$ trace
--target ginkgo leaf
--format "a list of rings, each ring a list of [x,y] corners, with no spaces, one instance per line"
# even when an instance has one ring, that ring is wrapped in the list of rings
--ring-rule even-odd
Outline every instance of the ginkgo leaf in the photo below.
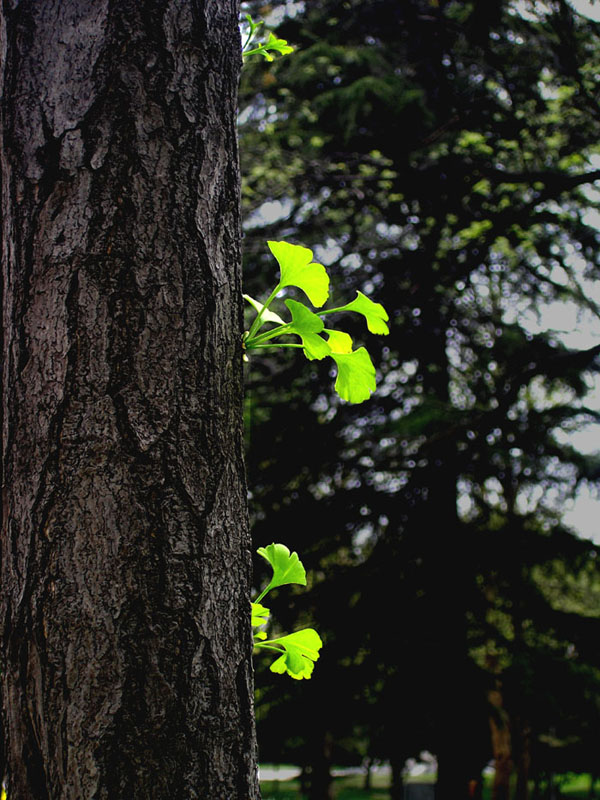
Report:
[[[281,317],[268,309],[264,309],[263,304],[248,295],[244,294],[243,297],[260,315],[262,311],[262,314],[261,318],[263,322],[271,322],[279,324],[285,324]]]
[[[267,41],[251,49],[247,49],[249,42],[253,39],[256,29],[263,23],[254,23],[250,15],[246,15],[246,19],[250,27],[250,31],[242,52],[243,57],[247,57],[253,55],[262,55],[267,61],[272,62],[274,58],[269,51],[274,51],[284,55],[294,52],[294,48],[288,44],[286,40],[277,38],[272,32],[269,32],[269,36]]]
[[[294,584],[306,585],[306,572],[296,552],[291,553],[285,545],[274,543],[265,547],[258,548],[257,553],[267,560],[273,568],[273,575],[271,581],[263,592],[261,596],[263,596],[274,587],[290,584]]]
[[[346,305],[341,307],[337,307],[334,311],[352,311],[363,315],[366,319],[368,330],[372,333],[385,335],[389,334],[389,329],[386,323],[390,318],[382,305],[373,301],[358,290],[357,296],[353,301]]]
[[[292,46],[288,45],[287,40],[280,39],[272,33],[274,32],[269,32],[269,36],[268,40],[264,45],[265,49],[272,50],[279,52],[284,55],[294,52],[294,48]]]
[[[324,331],[328,336],[328,344],[333,354],[334,353],[351,353],[352,349],[353,341],[350,335],[344,332],[335,330],[325,329]]]
[[[284,648],[284,653],[271,664],[270,671],[280,674],[288,674],[293,678],[298,680],[311,678],[314,667],[314,663],[319,657],[319,651],[322,646],[322,640],[316,631],[312,627],[272,640],[267,640],[264,644]]]
[[[340,397],[352,403],[360,403],[368,399],[376,387],[375,376],[375,369],[366,348],[362,347],[350,353],[331,353],[332,358],[336,361],[338,372],[335,388]]]
[[[331,354],[331,349],[327,342],[318,334],[325,328],[322,320],[302,303],[289,299],[284,302],[292,316],[292,323],[287,325],[285,333],[294,333],[301,338],[306,357],[310,360],[319,360]]]
[[[312,262],[313,252],[308,248],[283,241],[269,241],[268,246],[280,265],[281,275],[279,287],[296,286],[304,291],[312,304],[316,307],[321,307],[326,301],[329,295],[329,277],[323,265]]]
[[[252,627],[259,627],[267,623],[270,614],[270,610],[259,603],[255,602],[251,602],[251,623]]]

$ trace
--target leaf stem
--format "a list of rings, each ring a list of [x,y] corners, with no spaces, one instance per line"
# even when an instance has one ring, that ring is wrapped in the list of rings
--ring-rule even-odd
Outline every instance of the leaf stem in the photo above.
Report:
[[[242,52],[243,57],[247,57],[253,55],[265,53],[267,52],[265,47],[263,46],[265,45],[260,45],[260,46],[254,49]]]
[[[265,311],[279,292],[281,288],[281,284],[279,282],[261,309],[251,326],[247,339],[248,340],[252,339],[260,328],[262,323],[261,322],[262,317]]]
[[[253,599],[253,603],[256,604],[260,603],[261,601],[266,595],[270,589],[271,588],[270,583],[260,594],[254,601]]]
[[[263,344],[253,345],[249,348],[247,347],[246,349],[259,349],[257,348],[265,349],[272,348],[270,349],[289,348],[304,348],[304,344],[288,343],[279,343],[277,344]]]
[[[242,48],[242,54],[245,55],[251,54],[246,52],[245,52],[250,42],[253,38],[256,31],[263,23],[263,21],[255,22],[249,14],[245,14],[245,18],[249,26],[249,32],[245,42]]]
[[[345,310],[348,310],[344,307],[335,307],[337,308],[322,310],[318,310],[317,313],[319,315],[324,315],[333,313]]]
[[[282,649],[278,647],[275,647],[266,643],[262,642],[255,642],[254,645],[255,647],[259,647],[273,650],[279,653],[285,653],[285,648]]]
[[[285,330],[290,327],[291,323],[286,323],[288,324],[278,326],[275,328],[253,337],[249,334],[245,341],[246,347],[251,346],[260,346],[262,343],[280,335],[284,335],[287,331]]]

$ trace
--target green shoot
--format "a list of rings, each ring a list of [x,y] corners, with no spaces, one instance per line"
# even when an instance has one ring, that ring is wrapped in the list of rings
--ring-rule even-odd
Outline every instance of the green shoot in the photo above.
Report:
[[[307,360],[319,360],[331,356],[337,367],[336,391],[341,398],[351,403],[360,403],[368,399],[375,388],[375,370],[368,352],[363,346],[353,351],[353,342],[349,334],[338,330],[326,328],[321,316],[335,313],[352,312],[362,315],[370,333],[385,335],[389,333],[387,322],[389,318],[383,306],[359,292],[354,300],[342,306],[313,312],[304,303],[290,299],[284,300],[292,320],[287,322],[268,308],[284,288],[292,286],[301,289],[315,308],[321,309],[329,297],[329,277],[324,266],[312,261],[313,255],[311,249],[281,241],[269,241],[268,246],[280,266],[280,280],[263,305],[247,295],[243,295],[257,313],[249,329],[244,335],[244,347],[246,351],[259,348],[280,347],[302,349]],[[273,345],[272,340],[282,336],[297,336],[301,343],[279,342]],[[261,331],[267,323],[275,326]]]
[[[322,646],[322,642],[317,632],[310,627],[278,638],[268,639],[265,631],[259,630],[254,632],[254,643],[255,647],[273,651],[280,655],[271,665],[270,670],[275,673],[286,674],[298,680],[311,678],[315,663],[319,656],[319,651]],[[251,623],[253,628],[261,628],[268,622],[270,611],[260,602],[270,590],[279,586],[293,584],[306,585],[306,572],[296,552],[291,553],[285,545],[273,543],[267,547],[260,547],[257,552],[268,561],[273,570],[271,581],[251,605]]]
[[[248,24],[248,33],[242,49],[242,57],[248,57],[254,55],[262,56],[268,61],[274,61],[273,52],[281,55],[285,55],[293,52],[294,48],[288,44],[286,40],[277,38],[272,32],[269,32],[267,41],[248,49],[258,30],[263,22],[254,22],[250,15],[246,13],[245,18]]]

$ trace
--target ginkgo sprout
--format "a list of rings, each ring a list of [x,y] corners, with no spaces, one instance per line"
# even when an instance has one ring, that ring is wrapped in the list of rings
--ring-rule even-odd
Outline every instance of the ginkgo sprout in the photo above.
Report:
[[[296,680],[310,679],[323,642],[315,629],[307,628],[284,636],[268,639],[265,630],[257,630],[254,634],[254,643],[255,647],[277,652],[278,658],[269,666],[272,673],[287,674]],[[271,589],[285,585],[293,584],[306,585],[306,572],[296,552],[291,553],[285,545],[273,543],[267,547],[260,547],[257,552],[272,566],[273,574],[270,582],[251,605],[251,623],[253,628],[261,628],[268,623],[270,612],[261,602]]]
[[[264,43],[257,44],[250,49],[250,45],[255,36],[257,31],[262,26],[262,21],[255,22],[249,14],[245,14],[245,18],[248,25],[248,32],[247,37],[242,49],[242,56],[246,57],[254,55],[258,55],[262,56],[268,61],[274,61],[273,52],[283,55],[292,53],[295,49],[288,44],[286,40],[280,39],[271,32],[269,32],[268,38]]]
[[[280,279],[264,304],[244,294],[244,297],[258,314],[244,335],[244,346],[246,350],[275,347],[300,348],[308,360],[319,360],[330,356],[337,365],[336,391],[341,398],[352,403],[360,403],[368,399],[376,387],[375,370],[368,351],[362,346],[354,350],[352,338],[345,332],[325,327],[322,316],[344,312],[354,312],[363,316],[370,333],[385,335],[389,333],[387,322],[389,318],[383,306],[375,302],[359,291],[355,299],[347,304],[328,309],[322,309],[329,296],[330,279],[324,266],[313,261],[313,252],[308,248],[283,241],[269,241],[268,246],[280,267]],[[284,301],[292,320],[287,322],[271,310],[270,306],[283,289],[296,286],[305,293],[312,306],[319,309],[315,314],[304,303],[291,299]],[[297,336],[301,343],[279,342],[275,344],[272,340],[282,336]],[[275,326],[261,332],[262,327],[268,324]]]

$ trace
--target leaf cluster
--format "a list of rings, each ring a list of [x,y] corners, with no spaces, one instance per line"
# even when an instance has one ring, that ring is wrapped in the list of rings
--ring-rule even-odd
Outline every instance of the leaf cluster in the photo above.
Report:
[[[360,403],[368,399],[376,387],[374,366],[367,350],[363,346],[353,350],[353,339],[346,332],[331,328],[326,328],[321,316],[344,312],[354,312],[363,316],[371,333],[387,335],[389,331],[387,324],[388,315],[383,306],[374,302],[359,290],[355,299],[349,303],[314,313],[304,303],[291,299],[283,301],[292,318],[288,323],[270,309],[272,302],[286,287],[298,287],[304,292],[314,307],[321,308],[329,297],[329,277],[324,266],[313,261],[313,252],[308,248],[283,241],[268,241],[268,247],[280,265],[280,279],[264,305],[247,295],[243,295],[258,314],[244,337],[244,346],[246,350],[276,346],[301,349],[309,361],[331,357],[337,366],[336,391],[341,398],[352,403]],[[302,344],[280,343],[274,346],[272,341],[278,337],[297,336]],[[261,333],[261,327],[269,323],[276,325]]]
[[[265,630],[258,630],[254,635],[254,647],[275,651],[280,655],[270,666],[271,671],[278,674],[287,674],[296,680],[310,679],[322,645],[321,638],[313,628],[306,628],[284,636],[268,639]],[[270,611],[261,602],[270,590],[280,586],[292,584],[306,585],[306,571],[296,552],[291,553],[285,545],[274,543],[266,547],[261,547],[256,551],[272,566],[273,574],[270,582],[251,605],[251,623],[253,628],[262,628],[269,621]]]
[[[245,18],[248,25],[248,33],[242,49],[242,54],[245,58],[250,56],[257,55],[264,57],[269,62],[275,61],[272,53],[277,53],[284,55],[294,52],[294,48],[288,44],[286,40],[278,38],[273,32],[269,32],[268,39],[264,42],[251,47],[251,43],[255,37],[257,30],[262,26],[262,21],[255,22],[250,15],[246,13]]]

